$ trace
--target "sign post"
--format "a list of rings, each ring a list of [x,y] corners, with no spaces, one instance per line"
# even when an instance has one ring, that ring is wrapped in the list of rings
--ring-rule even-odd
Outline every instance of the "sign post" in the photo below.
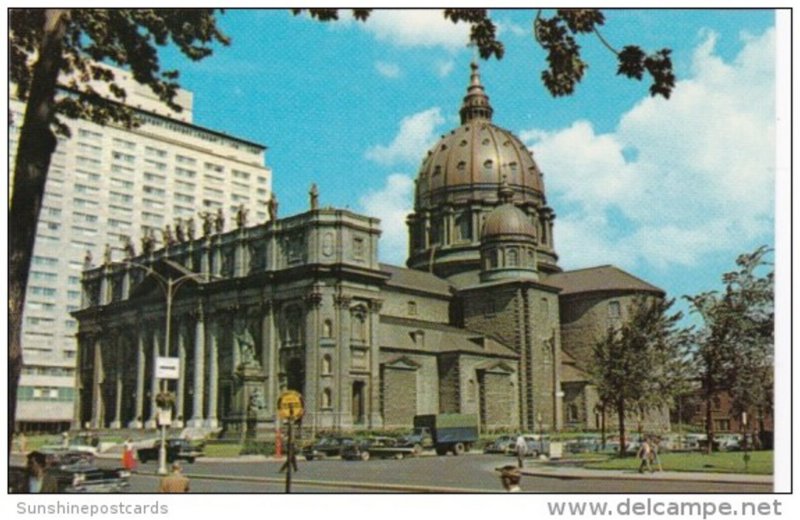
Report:
[[[286,476],[285,493],[291,493],[291,487],[292,470],[296,463],[296,457],[293,434],[293,425],[296,420],[301,418],[304,412],[302,394],[292,390],[288,390],[281,393],[278,400],[277,406],[279,418],[288,420],[287,443],[287,450],[286,448],[287,459],[283,466],[286,470]]]

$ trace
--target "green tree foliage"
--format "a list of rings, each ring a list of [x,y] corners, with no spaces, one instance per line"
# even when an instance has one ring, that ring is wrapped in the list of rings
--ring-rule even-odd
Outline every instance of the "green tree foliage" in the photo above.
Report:
[[[736,261],[737,269],[723,275],[724,292],[710,291],[694,296],[686,296],[692,307],[692,311],[702,318],[705,326],[695,334],[693,359],[701,384],[706,413],[706,431],[709,439],[708,450],[713,448],[714,426],[711,414],[713,398],[727,390],[733,399],[734,413],[750,412],[762,417],[773,408],[774,362],[774,274],[766,257],[773,251],[764,245],[751,253],[740,255]],[[763,423],[758,426],[763,430]]]
[[[546,16],[543,10],[538,10],[533,23],[533,38],[546,53],[548,66],[541,74],[544,85],[554,97],[571,95],[583,77],[588,65],[581,57],[581,48],[576,38],[593,34],[610,52],[616,55],[618,63],[617,74],[641,81],[646,72],[653,79],[649,90],[651,95],[669,98],[675,85],[675,81],[669,49],[662,49],[649,54],[636,45],[626,45],[620,50],[615,49],[601,34],[600,29],[605,23],[605,17],[600,9],[556,9],[551,16]],[[487,9],[444,9],[443,16],[455,23],[470,23],[470,40],[477,48],[482,59],[494,57],[501,60],[505,51],[503,44],[497,38],[497,28]],[[339,9],[324,8],[320,9],[292,9],[295,15],[307,11],[310,16],[321,21],[338,21]],[[373,9],[353,9],[354,19],[366,21]]]
[[[69,135],[65,119],[84,118],[100,124],[115,123],[130,127],[137,124],[131,109],[121,104],[126,98],[126,91],[115,82],[114,73],[100,64],[110,63],[130,71],[136,81],[149,87],[158,98],[174,110],[181,109],[173,101],[178,88],[178,72],[161,70],[157,50],[159,46],[173,45],[193,61],[211,55],[213,43],[228,44],[228,38],[217,29],[214,9],[11,9],[9,13],[9,79],[16,87],[15,96],[28,104],[20,132],[9,211],[9,225],[13,232],[9,234],[9,307],[8,450],[15,423],[17,387],[22,364],[20,336],[22,313],[36,229],[51,157],[57,143],[56,134]],[[96,90],[99,84],[106,84],[112,98],[105,98]]]
[[[660,410],[671,404],[673,396],[683,389],[687,362],[685,352],[689,332],[677,325],[683,316],[680,312],[668,314],[675,301],[652,297],[637,297],[629,307],[626,320],[616,327],[610,327],[603,338],[596,342],[593,349],[592,379],[598,390],[600,400],[617,414],[620,442],[620,453],[624,454],[626,450],[626,416],[633,412],[639,414]]]

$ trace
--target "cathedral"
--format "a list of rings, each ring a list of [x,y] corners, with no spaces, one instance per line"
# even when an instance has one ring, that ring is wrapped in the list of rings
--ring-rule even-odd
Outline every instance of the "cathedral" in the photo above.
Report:
[[[83,307],[73,315],[79,320],[78,397],[75,402],[75,428],[155,428],[164,387],[172,398],[174,426],[232,433],[275,427],[277,398],[284,389],[298,390],[304,398],[303,428],[344,431],[410,428],[415,414],[475,413],[483,431],[509,430],[546,431],[600,428],[601,417],[590,373],[592,346],[607,330],[625,320],[630,302],[639,296],[664,297],[664,291],[611,265],[564,272],[558,265],[553,210],[547,203],[542,174],[531,151],[511,132],[493,124],[493,110],[475,63],[460,111],[461,125],[444,135],[425,153],[416,179],[413,212],[408,216],[409,254],[405,268],[378,262],[379,220],[347,210],[319,206],[317,188],[311,187],[307,212],[279,218],[274,204],[268,222],[248,225],[246,212],[238,214],[234,229],[226,230],[208,215],[199,235],[155,246],[151,239],[138,254],[129,247],[125,260],[112,261],[109,254],[99,266],[87,265],[83,277]],[[177,361],[177,373],[169,379],[157,380],[155,370],[165,356]]]

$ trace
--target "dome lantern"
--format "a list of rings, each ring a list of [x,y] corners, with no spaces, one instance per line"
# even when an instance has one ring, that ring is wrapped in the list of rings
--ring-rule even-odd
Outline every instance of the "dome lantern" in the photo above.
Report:
[[[471,64],[472,71],[467,93],[463,100],[462,106],[460,110],[461,124],[463,125],[475,119],[482,119],[491,122],[493,110],[489,102],[489,98],[486,94],[481,81],[478,64],[474,60]]]

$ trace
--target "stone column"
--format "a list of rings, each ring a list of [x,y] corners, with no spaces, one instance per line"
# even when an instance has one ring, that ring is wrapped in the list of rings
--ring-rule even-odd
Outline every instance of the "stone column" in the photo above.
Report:
[[[190,427],[199,428],[203,426],[204,383],[205,363],[205,329],[202,305],[198,305],[196,318],[195,333],[194,358],[194,385],[192,417],[188,424]]]
[[[272,315],[272,306],[271,302],[264,302],[262,306],[261,328],[262,330],[262,356],[263,364],[267,377],[266,399],[267,413],[272,417],[275,413],[275,406],[278,394],[277,381],[276,359],[277,353],[277,333]]]
[[[124,353],[124,344],[122,336],[118,336],[114,341],[116,349],[115,383],[115,410],[114,419],[109,426],[113,429],[120,429],[122,426],[122,416],[123,387]]]
[[[186,365],[187,360],[186,351],[186,332],[185,323],[179,322],[177,329],[177,346],[179,362],[179,377],[177,381],[176,400],[176,415],[175,426],[179,428],[183,427],[185,420],[185,387]]]
[[[92,404],[91,427],[95,429],[100,429],[103,425],[103,398],[102,385],[105,377],[103,368],[102,349],[102,344],[99,338],[94,338],[94,360],[92,384]]]
[[[135,406],[134,417],[129,424],[129,428],[142,428],[143,424],[144,402],[144,385],[146,361],[145,355],[145,343],[143,331],[143,326],[141,322],[136,324],[139,328],[137,340],[136,373]]]
[[[370,375],[368,403],[368,411],[369,423],[371,428],[379,428],[383,426],[383,418],[380,409],[380,370],[379,355],[380,341],[378,333],[379,319],[379,315],[383,302],[380,300],[371,300],[369,306],[369,318],[370,364]]]
[[[351,297],[341,295],[334,298],[335,309],[337,317],[337,346],[336,350],[339,354],[337,375],[335,383],[336,393],[333,405],[336,412],[337,421],[339,428],[348,429],[352,427],[351,393],[352,389],[349,374],[351,362],[350,353],[350,311]]]
[[[305,393],[304,397],[306,410],[305,415],[309,419],[307,423],[304,417],[304,425],[309,424],[315,433],[318,423],[318,417],[319,409],[318,405],[320,388],[319,371],[319,311],[322,295],[315,289],[305,297],[306,309],[305,356]]]
[[[78,334],[77,342],[78,346],[76,354],[75,375],[73,409],[73,416],[71,424],[71,430],[79,430],[83,429],[82,418],[82,391],[84,387],[83,382],[83,359],[85,355],[85,349],[87,348],[85,334]]]
[[[218,385],[219,381],[218,366],[218,335],[219,325],[210,321],[208,329],[208,383],[209,387],[207,408],[208,406],[207,417],[205,421],[205,426],[212,428],[218,428],[218,423],[217,411],[218,409]]]
[[[150,412],[149,417],[145,424],[145,428],[157,428],[157,412],[158,408],[156,402],[156,397],[159,392],[159,384],[158,380],[155,376],[155,369],[160,350],[160,331],[156,329],[152,331],[151,337],[152,341],[151,356],[152,361],[150,379]]]

